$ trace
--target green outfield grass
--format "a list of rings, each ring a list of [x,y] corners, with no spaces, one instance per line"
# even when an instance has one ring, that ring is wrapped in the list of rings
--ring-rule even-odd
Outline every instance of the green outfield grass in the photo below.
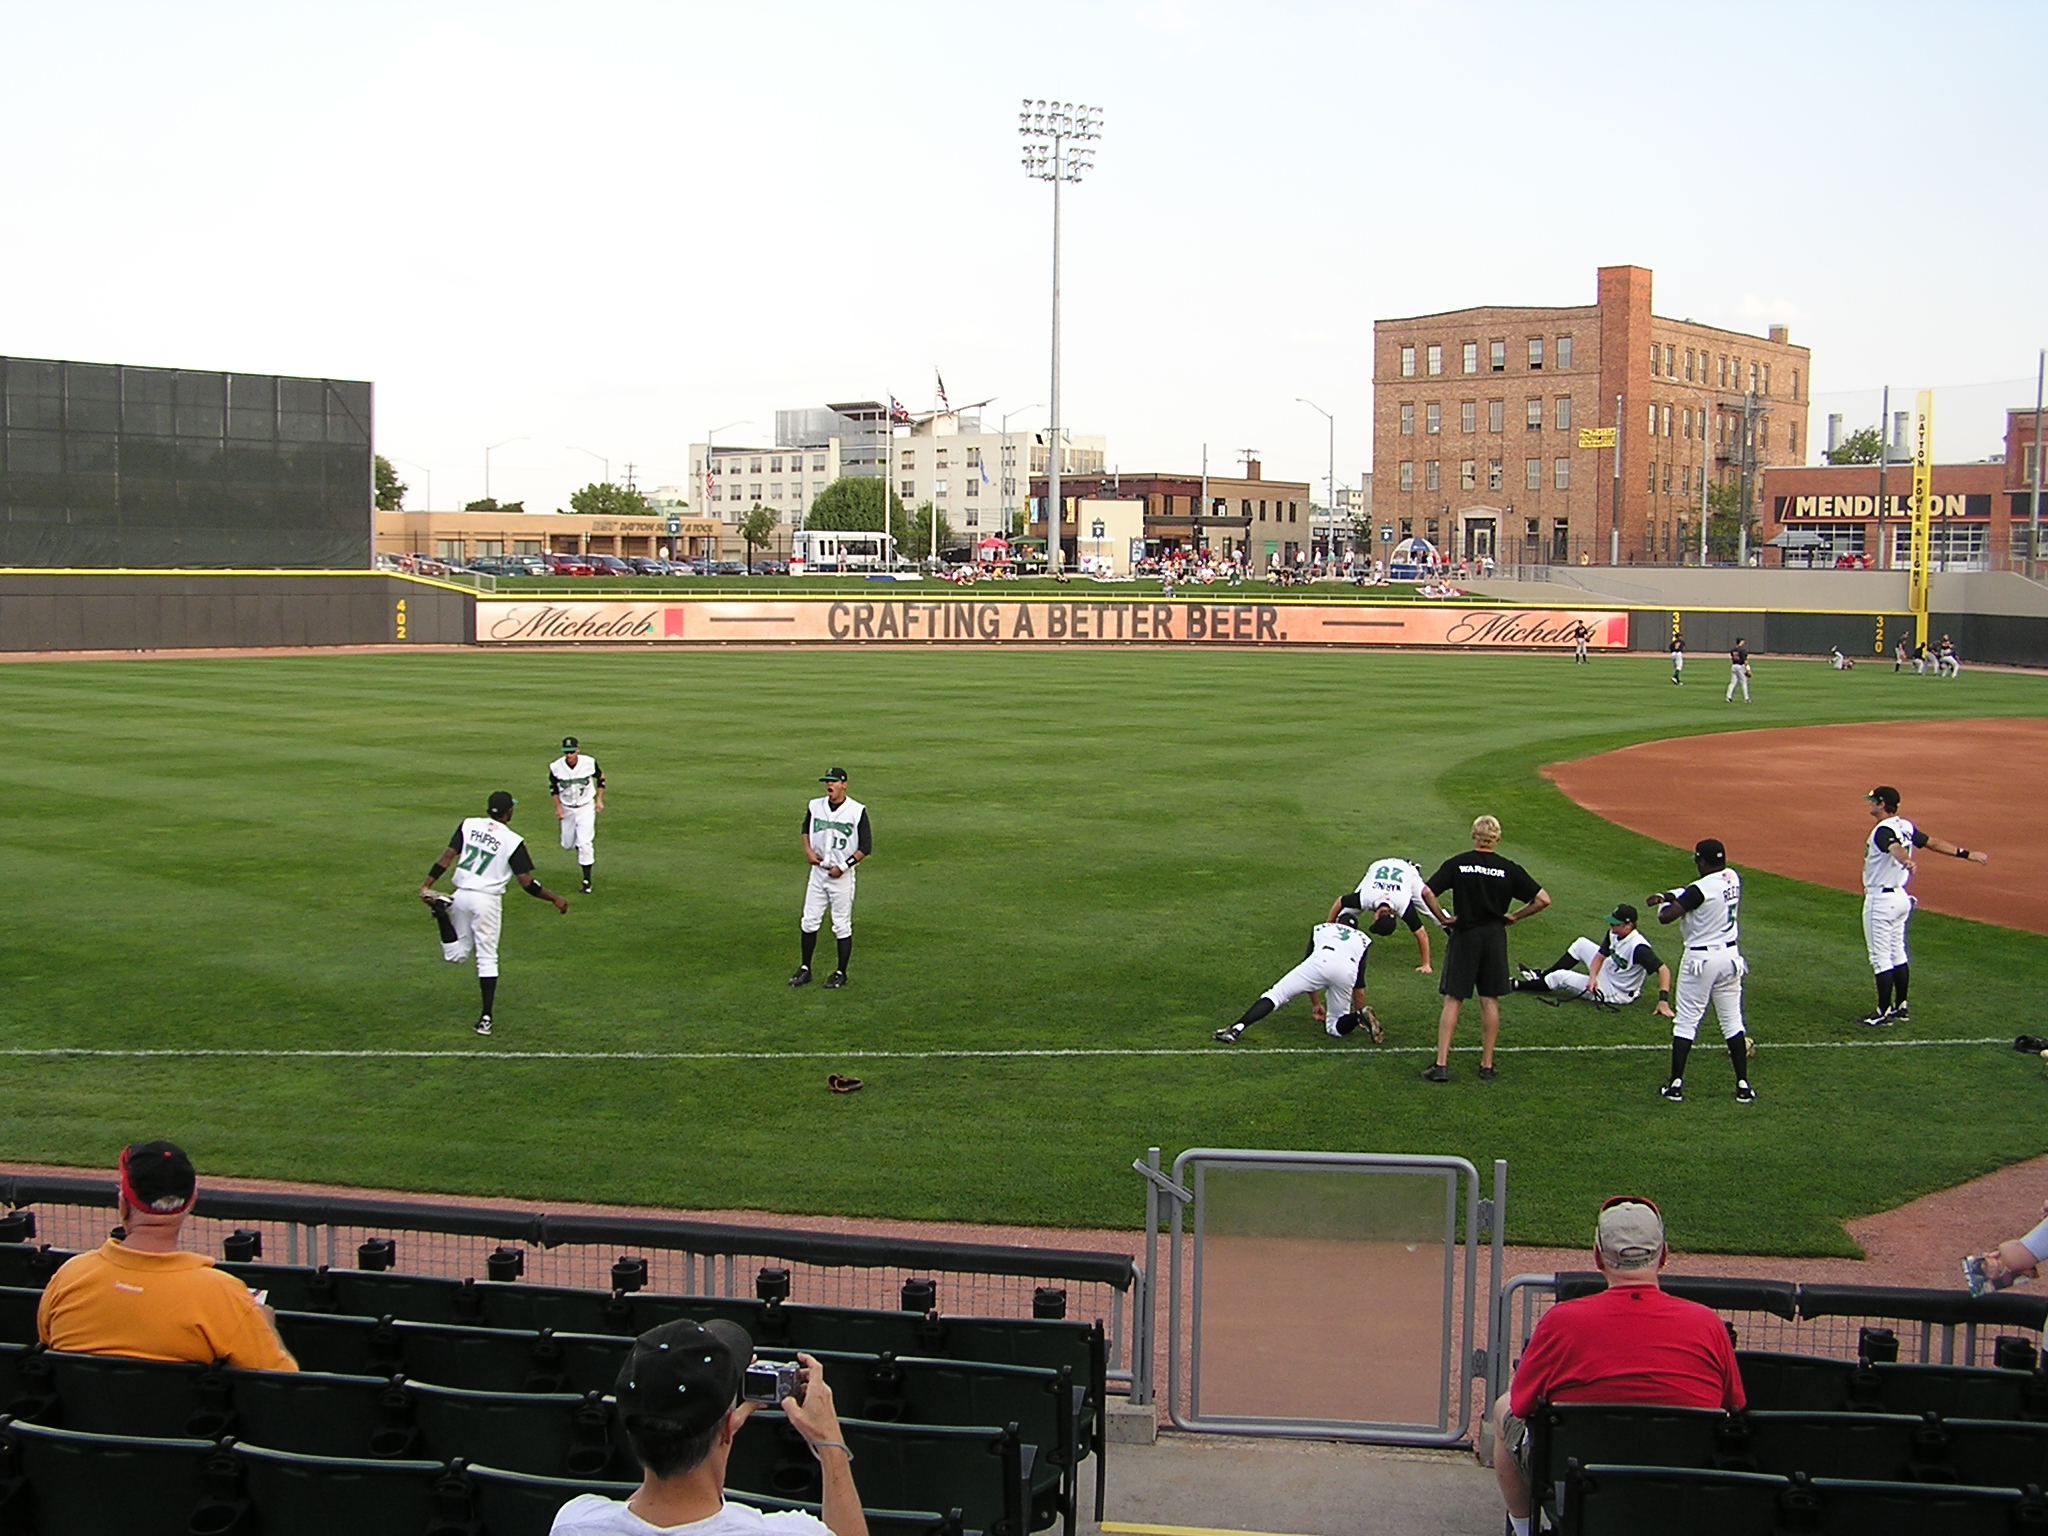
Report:
[[[1598,1198],[1625,1188],[1659,1198],[1680,1246],[1772,1254],[1853,1252],[1838,1223],[2048,1149],[2041,1064],[2001,1047],[1786,1050],[1799,1042],[1868,1042],[1853,1020],[1871,1000],[1854,896],[1748,873],[1743,921],[1761,1103],[1738,1109],[1711,1025],[1679,1107],[1657,1099],[1667,1032],[1642,1006],[1614,1017],[1508,999],[1505,1045],[1647,1043],[1653,1052],[1503,1055],[1500,1081],[1481,1086],[1465,1053],[1448,1088],[1422,1083],[1438,1002],[1405,931],[1377,946],[1370,979],[1389,1043],[1328,1042],[1297,1002],[1245,1040],[1309,1053],[1259,1056],[1208,1039],[1299,957],[1306,930],[1376,854],[1407,853],[1431,868],[1490,810],[1557,906],[1514,933],[1517,960],[1547,960],[1616,901],[1689,877],[1690,858],[1582,813],[1536,775],[1539,765],[1651,737],[1807,722],[2043,713],[2048,677],[1972,672],[1953,684],[1763,660],[1752,708],[1725,707],[1716,679],[1673,690],[1661,659],[1300,653],[920,651],[380,655],[14,665],[0,669],[15,781],[1,835],[11,916],[0,958],[0,1049],[450,1051],[454,1057],[13,1057],[0,1155],[105,1168],[125,1139],[172,1135],[209,1171],[520,1197],[1125,1227],[1140,1221],[1143,1191],[1127,1165],[1149,1145],[1385,1150],[1509,1159],[1513,1240],[1578,1244]],[[580,735],[613,781],[599,839],[599,892],[567,915],[509,894],[496,1036],[476,1039],[473,973],[444,966],[415,889],[458,818],[509,786],[544,877],[573,894],[573,856],[556,847],[544,769],[564,731]],[[2048,939],[1922,912],[1914,926],[1914,1039],[2038,1032]],[[802,805],[834,762],[873,809],[878,851],[861,875],[852,988],[793,992]],[[801,1059],[493,1060],[527,1050],[808,1053]],[[1111,1048],[1186,1054],[862,1060],[852,1052]],[[1841,797],[1848,866],[1865,823],[1855,783],[1757,785],[1757,793]],[[828,1096],[830,1070],[866,1078],[861,1095]]]

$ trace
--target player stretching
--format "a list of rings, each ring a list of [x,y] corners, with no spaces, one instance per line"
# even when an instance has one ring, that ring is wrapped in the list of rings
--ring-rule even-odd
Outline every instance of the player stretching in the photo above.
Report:
[[[1737,1104],[1752,1104],[1757,1097],[1747,1078],[1749,1047],[1742,1016],[1742,982],[1747,966],[1737,947],[1740,877],[1726,866],[1726,850],[1720,840],[1709,838],[1695,844],[1695,866],[1700,879],[1676,891],[1654,893],[1647,902],[1659,908],[1659,923],[1679,922],[1686,952],[1680,969],[1669,1081],[1659,1093],[1671,1102],[1683,1102],[1683,1079],[1687,1058],[1711,998],[1735,1070]]]
[[[1988,856],[1930,836],[1898,813],[1901,798],[1898,789],[1880,784],[1865,796],[1876,824],[1865,843],[1863,925],[1877,993],[1877,1010],[1860,1021],[1868,1027],[1882,1027],[1911,1020],[1908,1003],[1909,968],[1905,934],[1915,902],[1905,889],[1915,869],[1914,854],[1920,847],[1980,864],[1988,864]]]
[[[823,915],[829,906],[837,948],[837,967],[824,983],[827,988],[844,988],[852,946],[851,914],[855,892],[854,867],[870,856],[873,847],[867,807],[848,798],[846,770],[834,766],[819,780],[827,786],[826,794],[810,801],[802,826],[802,847],[811,867],[801,919],[801,964],[788,981],[791,986],[803,986],[812,980],[811,964]]]
[[[498,969],[498,947],[503,889],[514,878],[529,895],[552,902],[559,912],[567,913],[567,901],[546,890],[533,874],[533,864],[522,836],[509,829],[516,802],[508,792],[496,791],[488,798],[488,816],[461,820],[446,849],[432,866],[419,894],[433,912],[443,942],[443,960],[456,964],[473,952],[481,991],[481,1014],[474,1027],[477,1035],[490,1036]],[[453,898],[436,893],[434,885],[453,863]]]
[[[1397,922],[1404,922],[1416,938],[1420,960],[1416,970],[1423,974],[1432,974],[1431,940],[1423,924],[1422,875],[1413,862],[1397,858],[1385,858],[1374,861],[1354,891],[1346,893],[1333,902],[1327,921],[1337,922],[1346,910],[1372,914],[1369,931],[1380,938],[1393,935]]]
[[[595,758],[580,754],[578,738],[569,735],[563,739],[563,755],[549,767],[549,785],[560,827],[561,847],[577,849],[582,879],[582,892],[589,895],[593,891],[595,817],[603,811],[606,780]]]
[[[1337,918],[1313,927],[1304,959],[1250,1005],[1235,1023],[1214,1032],[1214,1040],[1234,1044],[1248,1027],[1303,993],[1320,994],[1312,999],[1312,1015],[1333,1039],[1348,1036],[1364,1023],[1375,1043],[1383,1041],[1383,1029],[1365,1001],[1364,976],[1371,939],[1356,928],[1357,909],[1348,907]]]
[[[1598,944],[1586,937],[1577,938],[1545,973],[1524,966],[1512,987],[1521,994],[1547,994],[1560,1001],[1579,996],[1612,1007],[1631,1006],[1639,997],[1650,968],[1657,971],[1658,999],[1653,1011],[1663,1017],[1672,1018],[1670,971],[1637,928],[1638,911],[1632,904],[1620,903],[1608,914],[1608,939]],[[1574,968],[1582,962],[1589,968],[1583,975]]]

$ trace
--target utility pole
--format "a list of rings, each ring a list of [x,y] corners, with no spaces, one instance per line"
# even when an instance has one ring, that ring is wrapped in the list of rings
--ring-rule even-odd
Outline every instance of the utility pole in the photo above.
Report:
[[[2037,394],[2033,484],[2030,502],[2029,537],[2026,574],[2030,579],[2036,579],[2040,531],[2044,449],[2043,390],[2044,382],[2048,382],[2048,349],[2043,349],[2037,362]]]
[[[1624,396],[1617,393],[1614,417],[1615,435],[1614,445],[1610,547],[1610,566],[1619,567],[1622,488],[1621,474],[1622,470],[1623,412]]]
[[[1752,389],[1745,392],[1743,440],[1739,489],[1740,503],[1738,514],[1738,565],[1746,569],[1748,562],[1747,529],[1752,502],[1756,460],[1756,392]]]
[[[1193,531],[1196,548],[1198,555],[1206,555],[1203,522],[1209,503],[1209,490],[1207,464],[1207,444],[1203,443],[1201,454],[1201,485],[1200,498],[1195,509]],[[2040,455],[2037,450],[2037,462]]]
[[[1305,404],[1325,416],[1328,427],[1328,474],[1326,494],[1326,509],[1331,525],[1331,538],[1334,543],[1336,513],[1334,475],[1334,416],[1314,402],[1303,397],[1297,397],[1297,402]]]
[[[1047,574],[1058,577],[1061,565],[1060,527],[1063,520],[1061,382],[1061,183],[1078,182],[1093,165],[1094,141],[1099,140],[1102,111],[1097,107],[1026,98],[1020,112],[1020,133],[1025,139],[1023,163],[1027,176],[1052,182],[1053,206],[1050,421],[1048,430]]]

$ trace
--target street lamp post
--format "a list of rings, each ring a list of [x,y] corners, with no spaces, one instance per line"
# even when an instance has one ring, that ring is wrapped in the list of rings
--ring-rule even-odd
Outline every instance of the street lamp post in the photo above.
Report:
[[[1328,477],[1326,484],[1326,513],[1330,520],[1332,545],[1335,537],[1336,515],[1334,484],[1334,416],[1306,397],[1296,397],[1297,401],[1324,415],[1328,424],[1329,442]]]
[[[425,465],[393,456],[387,456],[392,458],[394,462],[406,465],[415,469],[426,477],[426,495],[427,505],[425,510],[431,512],[433,508],[433,500],[431,488],[432,472]]]
[[[705,517],[716,520],[716,515],[711,511],[713,466],[713,441],[717,432],[724,431],[740,425],[752,424],[750,419],[742,419],[726,423],[708,430],[705,439],[705,455],[702,467],[702,498],[701,509]],[[716,559],[716,549],[706,552],[707,560]]]
[[[574,445],[567,445],[570,451],[574,451],[591,457],[598,458],[604,467],[604,484],[610,484],[609,461],[607,457],[594,451]],[[629,465],[629,470],[633,466]]]
[[[1014,450],[1011,445],[1007,423],[1012,416],[1040,408],[1043,403],[1034,403],[1002,413],[1001,420],[1001,437],[1003,462],[1002,521],[1001,535],[1007,544],[1011,535],[1009,519],[1011,512],[1010,498],[1015,478]],[[1027,456],[1025,482],[1028,494],[1029,477]]]
[[[506,446],[515,442],[529,440],[523,435],[486,446],[484,450],[484,482],[485,500],[491,500],[490,479],[490,455],[498,447]]]
[[[1019,113],[1020,134],[1024,137],[1023,167],[1028,176],[1052,183],[1053,205],[1050,422],[1048,433],[1048,575],[1060,574],[1060,528],[1063,510],[1061,491],[1061,183],[1079,182],[1094,163],[1094,141],[1099,140],[1102,111],[1097,107],[1026,98]]]

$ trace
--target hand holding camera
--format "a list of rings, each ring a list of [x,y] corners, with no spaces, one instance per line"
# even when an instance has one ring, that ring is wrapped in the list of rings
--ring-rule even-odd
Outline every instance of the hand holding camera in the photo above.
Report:
[[[756,1360],[745,1373],[743,1394],[746,1401],[760,1403],[775,1402],[787,1416],[789,1422],[815,1451],[834,1449],[845,1453],[844,1441],[831,1390],[820,1366],[813,1356],[799,1352],[795,1363]],[[781,1393],[780,1397],[768,1398],[770,1392]]]

